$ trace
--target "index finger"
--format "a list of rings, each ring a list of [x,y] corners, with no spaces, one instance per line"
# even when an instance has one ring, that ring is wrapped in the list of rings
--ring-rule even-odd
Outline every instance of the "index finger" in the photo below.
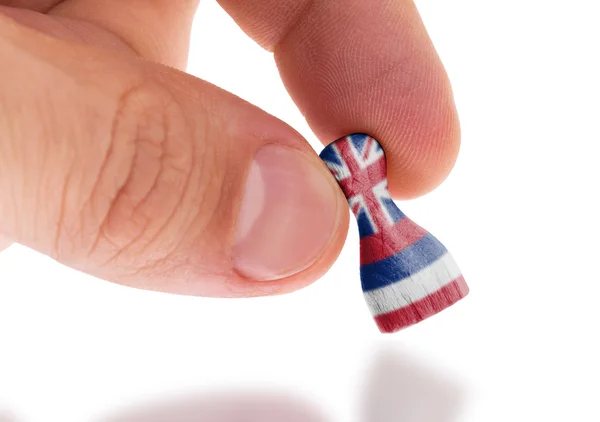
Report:
[[[390,190],[395,197],[414,197],[430,191],[442,182],[451,170],[457,156],[460,142],[460,128],[449,80],[412,0],[382,0],[375,2],[360,0],[218,0],[244,31],[264,47],[273,51],[284,83],[313,130],[323,143],[329,143],[342,136],[356,132],[369,133],[381,142],[387,153]]]

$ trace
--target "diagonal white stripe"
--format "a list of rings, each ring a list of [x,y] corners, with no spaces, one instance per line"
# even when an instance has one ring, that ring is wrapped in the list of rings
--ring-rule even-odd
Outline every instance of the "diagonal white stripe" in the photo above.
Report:
[[[342,164],[340,165],[330,161],[324,160],[327,167],[334,173],[334,176],[338,182],[351,176],[350,171],[346,164],[344,159],[336,145],[331,145],[331,147],[339,159]]]
[[[355,196],[348,199],[348,201],[350,208],[357,218],[362,211],[369,221],[373,233],[378,233],[378,228],[374,221],[370,210],[366,204],[365,200],[363,195],[360,194]],[[357,203],[359,204],[358,210],[355,214],[354,209]]]
[[[407,306],[439,290],[461,276],[461,272],[450,253],[446,253],[433,263],[419,272],[409,277],[387,286],[371,291],[364,293],[366,301],[373,316],[376,316],[397,310]]]
[[[378,201],[381,211],[385,215],[387,220],[390,225],[393,225],[395,222],[383,202],[384,199],[391,199],[391,197],[388,188],[388,183],[387,178],[382,181],[373,187],[373,192]]]

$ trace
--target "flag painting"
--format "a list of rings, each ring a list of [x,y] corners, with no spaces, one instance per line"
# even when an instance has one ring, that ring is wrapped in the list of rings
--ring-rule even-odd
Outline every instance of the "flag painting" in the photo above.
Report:
[[[374,138],[365,134],[353,134],[337,140],[325,148],[320,155],[340,186],[358,223],[360,238],[360,276],[365,299],[379,329],[385,333],[395,332],[421,321],[452,305],[467,295],[469,290],[460,270],[451,255],[437,239],[404,215],[396,205],[389,193],[387,183],[387,168],[384,150]]]

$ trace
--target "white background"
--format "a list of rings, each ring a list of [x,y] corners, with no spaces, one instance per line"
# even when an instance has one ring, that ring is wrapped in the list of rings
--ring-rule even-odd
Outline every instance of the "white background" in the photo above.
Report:
[[[394,336],[379,335],[359,291],[357,230],[354,222],[343,254],[328,274],[308,289],[283,297],[233,301],[184,297],[136,291],[79,274],[18,245],[0,255],[0,422],[169,421],[249,422],[322,421],[393,422],[600,421],[600,350],[599,207],[598,197],[600,142],[600,27],[594,1],[537,1],[423,0],[417,3],[453,83],[463,129],[463,149],[453,174],[438,190],[421,199],[399,204],[406,213],[441,239],[456,257],[472,290],[468,298],[441,314]],[[190,72],[227,89],[289,123],[321,149],[280,83],[272,57],[248,40],[213,0],[203,1],[193,35]],[[135,416],[137,411],[153,412],[159,402],[163,419]],[[225,410],[238,409],[246,418],[231,418]]]

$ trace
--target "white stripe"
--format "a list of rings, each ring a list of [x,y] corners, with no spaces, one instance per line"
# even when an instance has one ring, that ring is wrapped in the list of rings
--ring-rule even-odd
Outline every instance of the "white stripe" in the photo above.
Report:
[[[326,166],[334,173],[334,177],[339,181],[351,176],[349,169],[345,161],[336,145],[331,145],[331,149],[332,148],[342,164],[340,165],[330,161],[325,160]]]
[[[393,225],[395,222],[383,202],[383,199],[391,199],[391,197],[388,188],[388,182],[386,177],[385,179],[373,187],[374,194],[377,199],[381,209],[386,217],[390,225]]]
[[[441,257],[430,265],[419,272],[411,276],[387,286],[371,291],[365,293],[365,298],[374,317],[386,313],[403,308],[439,290],[461,276],[461,272],[450,253],[446,253]]]
[[[354,214],[354,208],[357,203],[359,204],[359,209],[355,215],[357,219],[361,211],[368,219],[372,229],[373,233],[378,233],[378,229],[372,217],[371,213],[369,209],[366,205],[364,197],[362,194],[360,194],[350,198],[348,201],[351,210]]]

